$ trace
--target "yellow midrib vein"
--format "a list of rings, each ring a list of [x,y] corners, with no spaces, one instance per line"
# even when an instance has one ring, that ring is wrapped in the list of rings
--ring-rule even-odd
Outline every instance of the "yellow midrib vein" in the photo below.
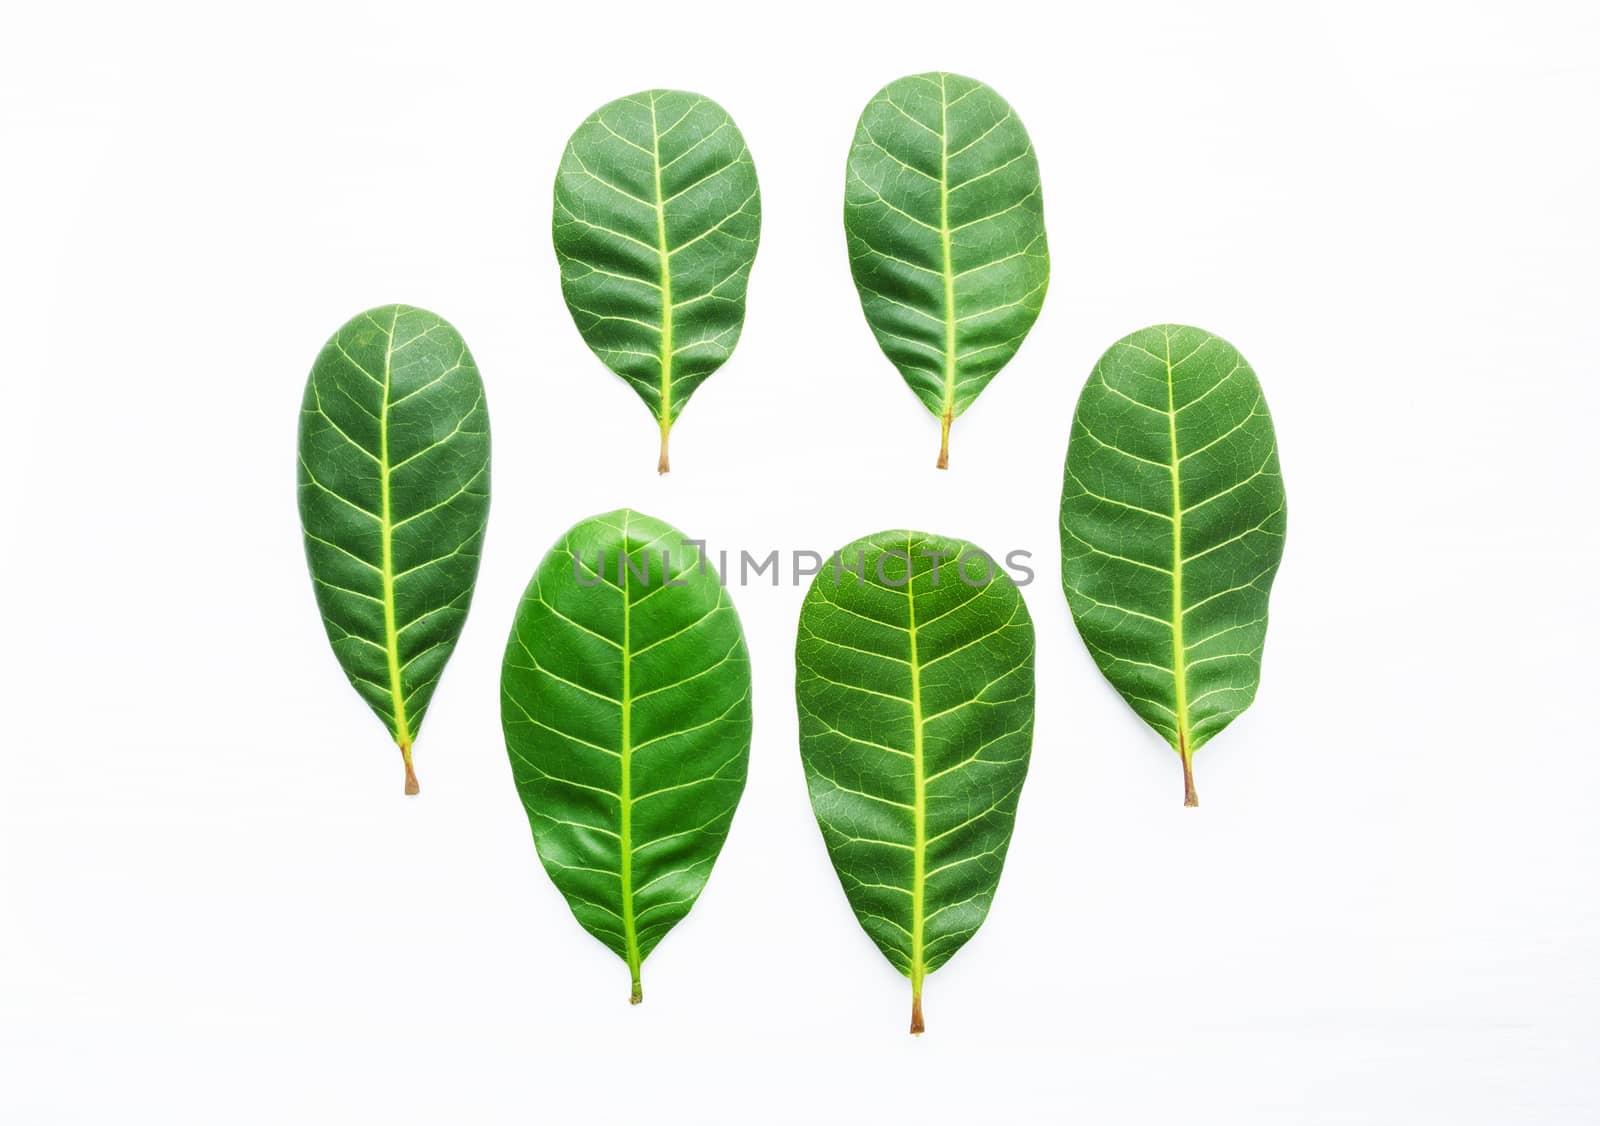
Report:
[[[948,101],[945,85],[945,75],[940,73],[941,106],[940,226],[945,313],[944,398],[941,419],[943,454],[947,454],[949,430],[953,417],[955,379],[957,363],[956,341],[957,337],[955,304],[953,258],[949,214],[949,190]]]
[[[618,557],[622,572],[623,632],[621,655],[621,690],[620,777],[619,874],[626,957],[631,979],[631,1003],[638,1004],[642,998],[640,979],[640,963],[632,884],[631,710],[631,568],[628,563],[628,537],[629,513],[623,513],[621,552]]]
[[[650,102],[653,143],[653,164],[658,255],[661,278],[661,301],[662,305],[660,351],[660,415],[661,443],[660,472],[666,472],[668,458],[667,449],[668,437],[672,423],[673,311],[670,258],[665,220],[660,139],[655,95],[651,95]]]
[[[1176,416],[1173,366],[1171,360],[1170,331],[1163,327],[1165,364],[1168,396],[1168,417],[1171,464],[1170,469],[1173,510],[1172,523],[1172,567],[1173,669],[1175,681],[1175,698],[1179,754],[1187,760],[1192,750],[1189,746],[1189,721],[1187,713],[1187,694],[1183,623],[1182,499],[1179,466],[1180,459],[1176,429]]]
[[[926,849],[926,810],[923,718],[920,694],[920,674],[914,594],[912,542],[907,538],[907,582],[910,686],[910,700],[912,713],[913,817],[913,871],[911,895],[912,926],[911,931],[911,977],[913,992],[914,1012],[920,1017],[920,999],[924,975],[924,936]]]
[[[382,598],[385,630],[385,651],[389,671],[396,739],[409,769],[411,737],[407,722],[399,656],[395,601],[395,582],[392,545],[393,525],[391,503],[390,460],[388,433],[391,393],[392,363],[399,310],[397,305],[392,312],[385,350],[382,390],[383,397],[379,419],[380,541]]]

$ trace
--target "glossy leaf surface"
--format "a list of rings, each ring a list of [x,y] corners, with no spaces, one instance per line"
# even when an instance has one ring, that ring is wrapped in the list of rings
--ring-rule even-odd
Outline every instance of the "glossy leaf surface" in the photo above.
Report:
[[[589,117],[569,139],[555,182],[553,234],[565,298],[580,332],[595,354],[633,387],[658,420],[660,433],[659,472],[668,471],[668,431],[697,387],[731,356],[744,322],[746,289],[758,246],[761,219],[760,196],[754,165],[742,134],[724,109],[706,97],[679,91],[650,90],[606,104]]]
[[[681,532],[660,521],[625,509],[577,523],[546,555],[524,594],[506,647],[502,676],[502,721],[508,753],[541,861],[581,925],[628,963],[635,1004],[641,999],[640,964],[662,938],[687,913],[703,888],[722,846],[746,780],[752,726],[750,666],[740,622],[726,589]]]
[[[1075,622],[1098,666],[1135,711],[1178,751],[1185,773],[1186,805],[1196,805],[1192,755],[1243,711],[1256,695],[1266,631],[1269,592],[1281,558],[1286,526],[1286,504],[1272,420],[1254,371],[1230,343],[1196,328],[1163,324],[1134,333],[1113,345],[1098,361],[1081,395],[1072,425],[1061,505],[1062,580]]]
[[[881,89],[862,113],[850,153],[846,181],[845,226],[852,271],[865,316],[882,349],[923,404],[941,421],[942,439],[938,467],[947,467],[950,425],[1018,350],[1038,315],[1048,286],[1049,264],[1038,164],[1027,132],[1011,107],[991,87],[956,74],[932,73],[905,77]]]
[[[976,547],[965,541],[902,530],[871,535],[841,549],[814,580],[801,609],[796,654],[801,753],[814,812],[847,897],[861,924],[892,965],[912,979],[912,1033],[922,1032],[922,983],[977,931],[992,903],[1009,843],[1030,753],[1034,712],[1034,631],[1027,609],[1015,584]]]
[[[459,637],[472,598],[489,505],[490,443],[484,389],[472,356],[456,330],[435,313],[393,304],[361,314],[340,328],[316,359],[306,386],[299,426],[299,502],[307,557],[317,601],[332,646],[351,683],[388,727],[403,755],[407,793],[417,793],[411,749],[440,676]]]

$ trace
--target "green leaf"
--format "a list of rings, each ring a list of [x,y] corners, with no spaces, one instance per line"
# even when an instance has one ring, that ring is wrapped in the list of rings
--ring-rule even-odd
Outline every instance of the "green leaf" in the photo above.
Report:
[[[1241,355],[1226,341],[1196,328],[1165,324],[1138,331],[1113,344],[1096,365],[1077,404],[1066,461],[1061,508],[1062,580],[1075,622],[1101,671],[1137,713],[1178,751],[1184,768],[1186,805],[1196,805],[1192,755],[1244,710],[1256,696],[1266,630],[1269,592],[1281,558],[1286,525],[1286,505],[1273,427],[1258,379]]]
[[[583,927],[628,963],[634,1004],[641,1000],[640,963],[697,900],[723,844],[746,780],[752,727],[749,659],[737,611],[718,577],[683,533],[660,521],[626,509],[580,521],[548,552],[528,586],[513,623],[502,670],[502,724],[511,763],[541,861]]]
[[[725,109],[706,97],[681,91],[650,90],[603,105],[575,131],[565,150],[555,182],[553,235],[566,301],[580,332],[595,354],[634,388],[658,420],[660,435],[659,473],[667,473],[669,430],[696,388],[729,358],[742,332],[747,283],[759,241],[761,214],[756,172],[744,138]]]
[[[947,468],[950,425],[1017,351],[1039,313],[1048,284],[1049,264],[1038,166],[1028,134],[1010,106],[993,89],[970,78],[939,72],[903,77],[880,90],[862,113],[850,153],[846,181],[845,226],[852,271],[867,321],[883,350],[921,401],[942,422],[939,468]]]
[[[333,649],[351,683],[388,727],[403,756],[407,794],[417,793],[411,750],[441,673],[458,640],[472,598],[489,505],[490,439],[483,385],[467,346],[453,327],[434,313],[401,304],[363,312],[340,328],[319,354],[307,382],[299,426],[299,505],[314,593]]]
[[[800,747],[813,809],[849,902],[870,938],[912,985],[912,1033],[922,1032],[922,983],[975,933],[987,914],[998,883],[1029,758],[1034,714],[1034,633],[1030,616],[1015,584],[972,543],[917,532],[889,531],[866,537],[840,549],[816,577],[802,604],[796,652]]]

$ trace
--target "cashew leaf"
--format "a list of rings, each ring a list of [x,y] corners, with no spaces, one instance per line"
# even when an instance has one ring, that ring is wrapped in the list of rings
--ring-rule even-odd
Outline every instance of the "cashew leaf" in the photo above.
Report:
[[[703,889],[723,844],[746,780],[752,727],[750,665],[739,617],[725,588],[684,534],[656,519],[625,509],[578,522],[545,556],[523,595],[505,651],[501,680],[502,722],[507,751],[541,862],[582,926],[626,962],[635,1004],[642,999],[640,965],[667,932],[685,916]]]
[[[938,468],[948,468],[950,426],[1017,351],[1039,313],[1048,284],[1049,262],[1038,165],[1028,134],[1014,111],[995,90],[970,78],[939,72],[903,77],[880,90],[862,113],[849,155],[844,218],[851,268],[866,318],[878,342],[917,397],[942,422]]]
[[[1194,754],[1249,706],[1257,693],[1267,626],[1269,593],[1281,559],[1286,527],[1286,502],[1273,424],[1256,374],[1232,344],[1198,328],[1162,324],[1136,332],[1115,343],[1098,361],[1078,401],[1067,454],[1060,515],[1063,584],[1076,626],[1101,671],[1135,711],[1179,753],[1185,776],[1185,805],[1198,805],[1192,766]]]
[[[473,594],[489,505],[490,443],[483,384],[466,344],[452,326],[432,312],[393,304],[360,314],[340,328],[321,351],[308,378],[300,416],[298,488],[305,547],[315,595],[332,648],[351,683],[388,728],[403,757],[406,794],[418,793],[411,751],[439,679],[460,635]]]
[[[743,327],[747,284],[759,242],[761,211],[756,170],[742,134],[724,109],[704,96],[674,90],[650,90],[603,105],[578,128],[568,143],[555,181],[553,236],[564,296],[580,333],[597,356],[639,394],[658,421],[660,436],[658,472],[668,472],[668,432],[697,387],[730,357]]]
[[[980,549],[965,541],[903,530],[869,536],[840,549],[814,580],[801,608],[796,649],[796,693],[800,719],[800,749],[813,809],[846,896],[863,928],[892,965],[912,981],[912,1034],[923,1032],[923,981],[974,935],[989,911],[999,880],[1030,755],[1034,713],[1034,634],[1031,618],[1016,585]]]

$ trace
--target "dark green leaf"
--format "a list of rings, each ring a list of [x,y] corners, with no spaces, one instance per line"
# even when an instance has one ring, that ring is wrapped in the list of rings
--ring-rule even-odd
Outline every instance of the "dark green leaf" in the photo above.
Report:
[[[991,87],[956,74],[930,73],[899,79],[878,92],[862,114],[850,153],[846,188],[845,225],[852,270],[866,318],[881,347],[925,406],[942,422],[939,468],[947,467],[950,424],[1013,356],[1037,318],[1048,285],[1049,263],[1038,166],[1028,134],[1010,106]]]
[[[1166,324],[1138,331],[1113,345],[1098,362],[1080,398],[1072,425],[1061,505],[1062,580],[1075,622],[1098,666],[1135,711],[1173,746],[1183,762],[1187,805],[1196,805],[1192,755],[1243,711],[1256,697],[1266,630],[1269,592],[1281,558],[1286,525],[1286,504],[1273,426],[1258,379],[1240,354],[1224,340],[1196,328]]]
[[[1034,632],[1018,587],[979,549],[964,540],[893,530],[861,539],[840,550],[812,583],[801,610],[796,654],[801,753],[814,811],[843,888],[864,929],[892,964],[912,980],[912,1033],[922,1032],[922,983],[976,932],[993,902],[1031,749],[1034,708]]]
[[[489,503],[489,428],[483,388],[475,363],[458,333],[442,318],[418,308],[395,304],[365,312],[345,324],[321,351],[308,378],[299,427],[299,505],[315,594],[333,649],[352,684],[389,728],[405,761],[407,794],[417,793],[411,749],[441,673],[458,639],[472,598]]]
[[[525,592],[508,641],[502,673],[502,720],[508,753],[542,863],[582,926],[628,963],[635,1004],[641,999],[639,964],[696,901],[723,845],[746,779],[751,733],[751,669],[739,619],[725,588],[682,533],[662,522],[626,509],[577,523],[547,554]]]
[[[743,327],[747,284],[758,246],[761,216],[758,180],[744,138],[726,111],[708,98],[680,91],[652,90],[614,101],[598,109],[572,134],[555,182],[553,235],[565,297],[577,326],[592,350],[635,389],[658,420],[660,432],[659,472],[667,473],[669,429],[697,387],[729,358]]]

